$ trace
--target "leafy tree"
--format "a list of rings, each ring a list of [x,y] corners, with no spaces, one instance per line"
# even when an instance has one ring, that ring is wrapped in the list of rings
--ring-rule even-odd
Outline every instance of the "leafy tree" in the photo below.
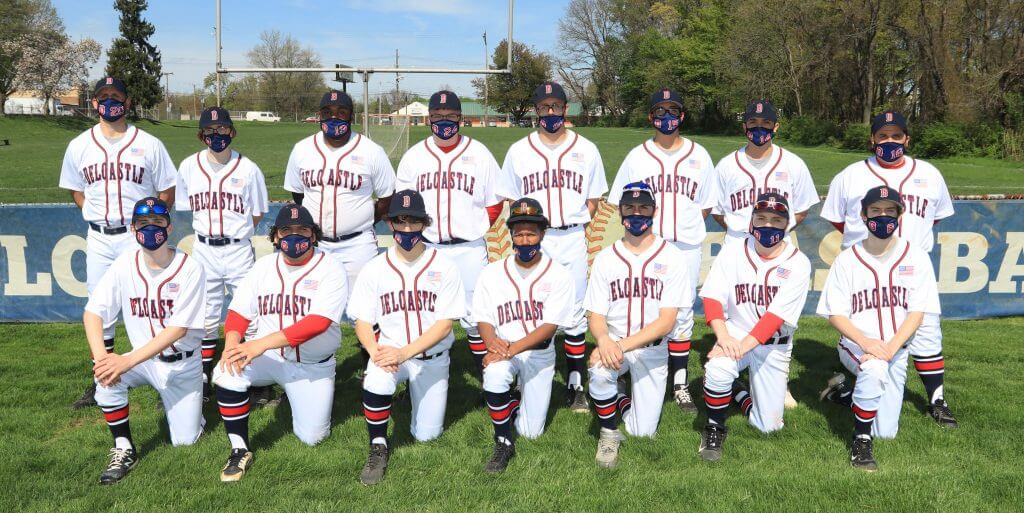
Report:
[[[137,119],[141,111],[152,108],[163,100],[163,96],[160,81],[162,71],[161,64],[161,55],[157,48],[149,42],[155,31],[154,25],[142,18],[142,14],[148,6],[147,0],[115,0],[115,9],[120,12],[119,28],[121,36],[115,39],[107,53],[108,59],[105,74],[124,80],[132,100],[133,106],[131,117]]]
[[[483,97],[485,80],[488,88],[489,104],[499,111],[509,113],[516,122],[522,119],[533,106],[531,100],[534,89],[543,82],[551,79],[552,59],[545,53],[539,52],[521,42],[515,42],[513,46],[513,61],[510,74],[496,74],[473,80],[478,97]],[[507,40],[503,40],[495,47],[492,61],[497,69],[505,69],[507,65]]]

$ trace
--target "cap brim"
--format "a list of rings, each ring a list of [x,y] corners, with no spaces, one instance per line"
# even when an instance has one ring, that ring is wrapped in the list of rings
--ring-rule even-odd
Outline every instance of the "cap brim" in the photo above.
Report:
[[[525,215],[521,216],[514,216],[507,218],[506,225],[510,227],[515,224],[522,223],[534,223],[542,225],[546,227],[549,224],[547,219],[542,216],[538,216]]]

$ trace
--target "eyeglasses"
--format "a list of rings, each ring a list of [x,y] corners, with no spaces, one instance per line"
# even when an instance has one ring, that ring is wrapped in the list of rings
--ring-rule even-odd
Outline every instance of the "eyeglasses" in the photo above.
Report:
[[[215,134],[224,135],[229,135],[231,131],[231,127],[227,126],[218,126],[220,127],[202,129],[200,133],[204,136],[210,136]]]
[[[753,209],[754,211],[765,210],[773,211],[781,214],[788,215],[789,210],[783,203],[773,200],[768,201],[762,201],[756,202]]]
[[[510,208],[510,214],[513,216],[536,216],[541,215],[540,209],[524,201],[513,204]]]
[[[660,117],[666,114],[670,114],[677,117],[682,114],[682,110],[677,107],[657,107],[652,110],[652,114],[656,117]]]
[[[550,113],[555,115],[559,115],[563,114],[566,108],[565,104],[557,103],[550,103],[546,104],[537,104],[536,108],[539,112],[543,114]]]
[[[134,207],[133,216],[145,216],[149,215],[170,216],[169,211],[167,207],[162,204],[152,203],[154,204],[145,204]]]
[[[449,114],[447,115],[431,114],[428,119],[432,122],[438,122],[444,120],[455,122],[458,122],[462,114]]]

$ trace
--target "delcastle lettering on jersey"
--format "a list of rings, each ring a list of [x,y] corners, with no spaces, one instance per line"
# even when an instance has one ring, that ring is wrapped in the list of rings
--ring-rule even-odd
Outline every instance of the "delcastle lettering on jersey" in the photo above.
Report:
[[[437,295],[435,292],[423,290],[410,291],[406,290],[383,293],[379,298],[381,305],[382,315],[386,315],[396,312],[417,312],[421,311],[434,312],[436,303]]]
[[[909,194],[901,194],[901,198],[902,198],[906,209],[905,212],[916,216],[924,218],[930,201],[926,198]]]
[[[509,301],[497,306],[498,326],[503,325],[509,322],[524,320],[525,321],[538,321],[543,319],[543,311],[544,305],[542,301],[530,300],[526,301],[518,300],[513,301]]]
[[[630,279],[620,279],[614,280],[609,284],[610,288],[611,301],[636,297],[648,299],[661,300],[664,284],[660,279],[646,277],[642,279],[638,277]]]
[[[129,181],[138,184],[142,184],[145,172],[145,168],[129,163],[123,162],[117,163],[106,162],[88,165],[81,169],[82,173],[87,184],[108,180],[116,180]]]
[[[335,186],[339,188],[344,188],[353,191],[359,190],[362,186],[364,181],[364,177],[357,173],[340,169],[332,169],[300,169],[300,175],[302,183],[308,188],[312,188],[328,186]]]
[[[234,193],[222,191],[218,193],[214,193],[207,191],[189,195],[189,199],[190,209],[194,212],[198,212],[204,210],[229,210],[241,214],[245,214],[245,208],[244,199],[239,195]]]
[[[683,195],[691,200],[695,200],[699,183],[690,177],[677,175],[659,175],[646,178],[643,180],[652,190],[652,192],[656,194],[664,192]]]
[[[452,190],[463,191],[473,196],[475,185],[476,177],[462,172],[440,172],[436,171],[431,173],[420,174],[417,179],[417,190],[421,192],[438,189],[445,190]]]
[[[277,293],[279,294],[271,294],[259,295],[257,299],[259,315],[268,315],[279,314],[297,316],[306,316],[311,307],[312,299],[297,295]]]
[[[741,283],[734,285],[734,294],[736,306],[748,303],[758,306],[769,306],[774,296],[778,290],[779,286],[766,286],[762,284]]]
[[[865,289],[854,293],[851,297],[851,315],[856,314],[865,310],[882,308],[895,307],[907,308],[907,288],[895,285],[891,287],[883,287],[880,289]]]
[[[545,189],[556,188],[563,188],[573,190],[582,195],[583,177],[574,171],[565,169],[553,169],[532,173],[522,177],[522,186],[523,194],[526,195]]]
[[[170,299],[162,299],[158,300],[141,297],[134,297],[129,300],[130,311],[132,315],[136,317],[158,319],[164,319],[170,316],[173,312],[173,305],[174,301]]]
[[[780,194],[789,200],[790,196],[788,191],[784,191],[774,187],[763,188],[761,187],[756,187],[749,190],[743,190],[730,194],[730,206],[733,211],[741,210],[748,207],[752,207],[756,201],[756,198],[762,194],[771,193]]]

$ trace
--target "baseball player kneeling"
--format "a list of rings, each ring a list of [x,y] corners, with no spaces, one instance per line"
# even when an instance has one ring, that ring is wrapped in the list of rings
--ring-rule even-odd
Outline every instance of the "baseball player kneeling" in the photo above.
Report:
[[[250,408],[249,387],[280,384],[289,398],[294,433],[305,444],[314,445],[329,436],[335,379],[335,354],[340,345],[341,331],[339,326],[348,296],[348,287],[344,265],[337,259],[329,257],[316,246],[322,232],[307,209],[295,204],[287,204],[280,210],[270,231],[270,240],[280,251],[258,259],[235,291],[225,324],[225,346],[221,360],[214,370],[213,381],[219,408],[232,450],[221,474],[221,481],[239,481],[253,462],[253,452],[249,446],[248,419]],[[252,322],[255,322],[255,339],[241,341]]]
[[[541,245],[548,223],[539,202],[528,197],[512,202],[507,223],[513,243],[514,255],[488,265],[481,273],[473,298],[473,315],[478,322],[481,335],[490,350],[483,360],[483,389],[495,432],[495,449],[484,469],[490,473],[503,472],[514,455],[513,424],[517,433],[528,438],[538,438],[543,432],[550,400],[555,368],[554,336],[559,326],[571,326],[576,305],[573,278],[566,269],[541,251]],[[514,399],[511,392],[512,383],[518,376],[522,397]]]
[[[714,461],[720,460],[727,431],[725,424],[726,413],[733,396],[753,426],[764,433],[781,430],[794,333],[807,296],[811,272],[810,261],[800,250],[784,240],[791,220],[788,202],[781,193],[767,193],[758,196],[753,206],[749,235],[743,244],[726,244],[715,259],[701,292],[707,321],[715,333],[716,341],[705,366],[704,398],[708,411],[708,422],[703,431],[699,452],[704,460]],[[739,373],[749,368],[750,391],[738,381]]]
[[[359,479],[365,485],[375,484],[383,478],[390,456],[387,432],[393,396],[399,383],[407,381],[412,403],[411,433],[418,442],[431,440],[441,435],[447,399],[453,321],[466,315],[465,295],[458,267],[438,251],[425,245],[423,231],[432,221],[425,211],[423,198],[414,190],[401,190],[394,195],[389,206],[387,217],[396,245],[368,262],[360,273],[353,289],[353,297],[359,299],[348,306],[348,316],[355,320],[356,335],[370,356],[363,382],[363,406],[369,434],[369,456]],[[379,340],[372,329],[376,323],[380,326]]]
[[[850,455],[851,466],[868,472],[878,470],[873,454],[872,437],[895,438],[903,400],[908,354],[907,345],[927,315],[940,315],[940,307],[936,279],[927,253],[917,245],[896,236],[905,208],[898,191],[885,185],[868,189],[862,201],[861,218],[868,232],[866,239],[851,246],[837,256],[831,268],[817,308],[817,313],[828,318],[841,335],[838,345],[839,361],[857,378],[851,391],[841,373],[833,377],[820,397],[852,408],[855,426]]]
[[[171,227],[167,204],[153,196],[136,202],[131,215],[131,229],[141,249],[126,252],[118,257],[92,290],[82,318],[94,363],[96,385],[95,399],[101,409],[114,439],[108,466],[100,477],[100,484],[112,484],[122,479],[137,463],[138,457],[130,432],[128,390],[146,384],[157,390],[164,406],[172,445],[190,445],[198,439],[203,430],[202,405],[202,370],[199,354],[206,298],[203,271],[200,265],[186,254],[166,244]],[[121,312],[133,351],[124,354],[108,353],[104,345],[104,326],[116,319]]]
[[[601,251],[594,260],[583,307],[590,312],[589,325],[598,346],[590,358],[589,379],[590,392],[601,427],[596,459],[599,466],[614,467],[617,463],[619,445],[624,438],[618,429],[619,415],[623,419],[627,432],[635,436],[654,436],[661,414],[668,376],[668,350],[663,338],[674,328],[680,308],[691,308],[694,300],[691,281],[698,278],[688,273],[689,266],[680,249],[651,232],[657,208],[650,187],[642,182],[625,185],[619,204],[619,209],[626,231],[622,239]],[[632,381],[632,398],[616,385],[627,371]]]

